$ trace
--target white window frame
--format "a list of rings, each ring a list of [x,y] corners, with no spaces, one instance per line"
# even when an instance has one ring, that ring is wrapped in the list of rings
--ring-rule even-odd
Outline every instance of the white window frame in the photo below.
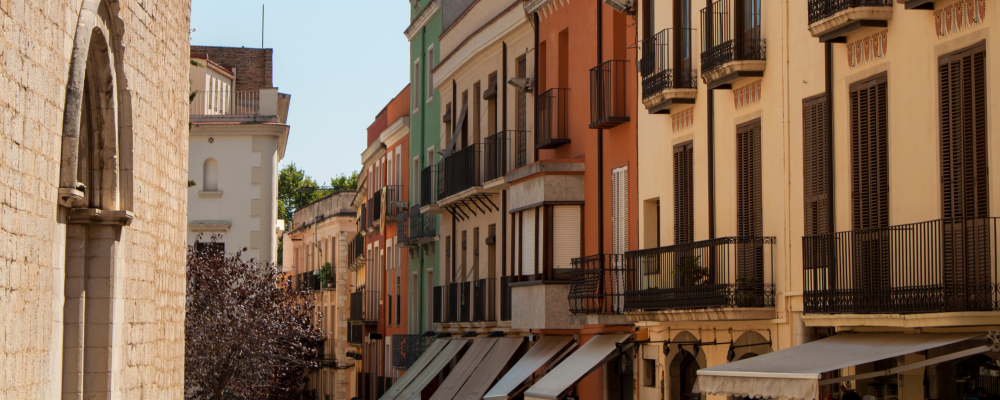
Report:
[[[419,112],[419,108],[421,93],[420,94],[421,84],[421,80],[423,76],[421,68],[421,59],[418,57],[413,64],[413,105],[413,113]]]
[[[434,93],[433,74],[432,72],[434,64],[434,46],[432,45],[428,47],[427,54],[427,84],[428,94],[426,102],[429,103],[434,100]]]

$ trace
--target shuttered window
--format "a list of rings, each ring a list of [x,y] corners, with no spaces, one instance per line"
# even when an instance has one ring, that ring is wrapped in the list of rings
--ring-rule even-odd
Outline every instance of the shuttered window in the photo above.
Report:
[[[855,272],[855,288],[881,288],[890,285],[888,232],[876,228],[889,227],[888,138],[888,108],[887,79],[884,75],[869,80],[853,84],[850,95],[851,117],[852,189],[852,228],[856,231],[865,230],[856,234],[855,252],[860,262]]]
[[[521,227],[523,224],[520,218],[522,213],[515,213],[512,217],[512,232],[513,236],[512,241],[512,256],[511,258],[513,266],[511,275],[520,276],[523,266],[520,262],[520,256],[521,252],[520,249],[522,245],[522,237],[520,234]]]
[[[823,234],[832,232],[830,222],[831,156],[827,97],[825,94],[814,98],[803,100],[803,160],[805,236]]]
[[[763,247],[757,244],[757,238],[763,236],[763,220],[761,166],[761,124],[758,120],[737,127],[737,235],[741,237],[740,241],[737,273],[744,283],[763,283]]]
[[[626,166],[612,171],[612,217],[613,237],[612,248],[613,254],[625,254],[628,250],[628,171]]]
[[[694,241],[694,211],[693,174],[693,143],[674,146],[674,158],[673,162],[674,168],[674,222],[675,244],[690,243]]]
[[[982,291],[983,283],[990,283],[990,240],[988,224],[982,219],[989,216],[988,207],[989,185],[987,163],[987,138],[986,57],[985,46],[981,45],[940,59],[941,144],[944,281],[949,304],[968,306],[972,304],[990,304],[989,293]]]
[[[553,267],[556,269],[567,269],[572,268],[572,259],[581,257],[581,210],[579,206],[553,206]]]
[[[536,209],[529,209],[522,212],[522,223],[521,232],[522,238],[521,255],[522,275],[532,275],[536,274],[536,260],[535,256],[536,240]]]
[[[546,234],[545,228],[546,212],[545,214],[546,207],[540,207],[536,209],[537,217],[537,233],[536,237],[537,243],[536,250],[537,248],[536,263],[538,272],[542,272],[546,266],[546,258],[545,249],[548,243],[547,242],[549,239]]]

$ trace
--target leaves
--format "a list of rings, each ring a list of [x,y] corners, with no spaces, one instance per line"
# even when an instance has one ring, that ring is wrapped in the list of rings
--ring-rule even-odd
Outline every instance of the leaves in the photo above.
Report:
[[[257,399],[294,397],[303,394],[307,372],[318,368],[317,362],[325,339],[321,330],[313,327],[320,324],[322,316],[317,314],[311,290],[297,291],[289,279],[272,265],[242,261],[242,251],[227,255],[207,245],[199,252],[197,243],[188,249],[187,290],[185,329],[185,389],[189,399],[207,399],[220,400],[226,398]]]

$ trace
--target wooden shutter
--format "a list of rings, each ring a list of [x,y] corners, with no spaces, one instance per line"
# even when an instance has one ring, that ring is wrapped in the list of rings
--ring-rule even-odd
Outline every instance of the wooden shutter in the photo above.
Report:
[[[758,238],[763,237],[761,170],[761,122],[758,120],[753,122],[737,127],[737,234],[740,238],[739,253],[737,270],[738,278],[745,284],[763,283],[763,247],[758,244]]]
[[[693,143],[674,146],[674,216],[675,244],[690,243],[694,241],[694,212],[693,175]]]
[[[572,268],[572,259],[581,257],[581,211],[579,206],[553,206],[553,267],[556,269],[567,269]]]
[[[831,179],[832,175],[830,169],[832,156],[830,145],[828,106],[827,96],[825,94],[814,98],[803,100],[803,161],[805,236],[829,233],[833,231],[830,219],[830,207],[832,203],[830,197]]]
[[[522,237],[521,256],[522,274],[528,276],[536,274],[536,259],[535,255],[536,237],[536,209],[529,209],[522,212],[522,227],[521,231]]]
[[[547,244],[547,237],[545,229],[545,223],[546,217],[545,213],[546,207],[543,206],[536,209],[537,217],[536,241],[537,241],[536,252],[537,250],[536,261],[537,271],[541,272],[545,271],[546,264],[545,251]]]
[[[613,232],[612,254],[624,254],[628,249],[628,174],[627,167],[622,167],[612,171],[612,222]]]
[[[985,65],[986,59],[985,46],[981,45],[940,59],[942,183],[942,251],[946,304],[965,310],[990,309],[991,293],[984,289],[990,281],[990,246],[989,227],[984,219],[990,215],[988,211],[987,126],[986,75]]]
[[[887,79],[885,75],[851,85],[850,102],[851,106],[852,198],[852,228],[856,231],[853,245],[858,263],[855,268],[855,288],[882,288],[890,286],[889,232],[881,228],[889,227],[889,202],[888,161]],[[882,291],[866,291],[867,297],[857,300],[861,302],[878,302],[881,298]]]

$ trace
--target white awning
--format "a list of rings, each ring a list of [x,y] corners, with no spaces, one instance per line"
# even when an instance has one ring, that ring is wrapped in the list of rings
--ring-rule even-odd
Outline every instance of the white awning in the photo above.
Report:
[[[429,400],[452,400],[458,392],[480,364],[492,348],[497,342],[498,338],[479,338],[474,340],[472,345],[469,350],[465,353],[455,367],[444,381],[438,388]]]
[[[511,338],[500,338],[469,378],[461,389],[454,397],[454,399],[482,399],[485,394],[505,368],[512,363],[515,355],[522,346],[524,339],[520,337],[515,337]]]
[[[415,379],[423,370],[445,347],[448,343],[449,339],[436,339],[414,363],[381,398],[383,400],[393,400],[401,393],[403,389]]]
[[[596,336],[588,341],[570,356],[563,361],[554,369],[525,392],[525,399],[550,399],[557,400],[563,392],[597,368],[611,357],[615,356],[618,344],[627,340],[631,335],[627,333],[615,333]]]
[[[983,335],[971,333],[951,334],[843,334],[744,360],[699,370],[695,391],[715,395],[778,399],[817,400],[820,385],[894,374],[917,368],[988,351],[990,347],[984,346],[895,368],[885,371],[821,381],[821,374],[832,371],[923,351],[964,341]]]
[[[482,399],[487,400],[507,400],[511,394],[518,390],[524,382],[554,358],[570,346],[573,341],[572,336],[544,336],[532,346],[529,350],[487,393]]]
[[[408,400],[419,399],[422,391],[445,367],[451,363],[461,350],[465,348],[471,341],[466,339],[453,339],[448,341],[447,346],[435,356],[433,360],[405,387],[396,399],[401,400]],[[388,400],[384,395],[380,400]]]

